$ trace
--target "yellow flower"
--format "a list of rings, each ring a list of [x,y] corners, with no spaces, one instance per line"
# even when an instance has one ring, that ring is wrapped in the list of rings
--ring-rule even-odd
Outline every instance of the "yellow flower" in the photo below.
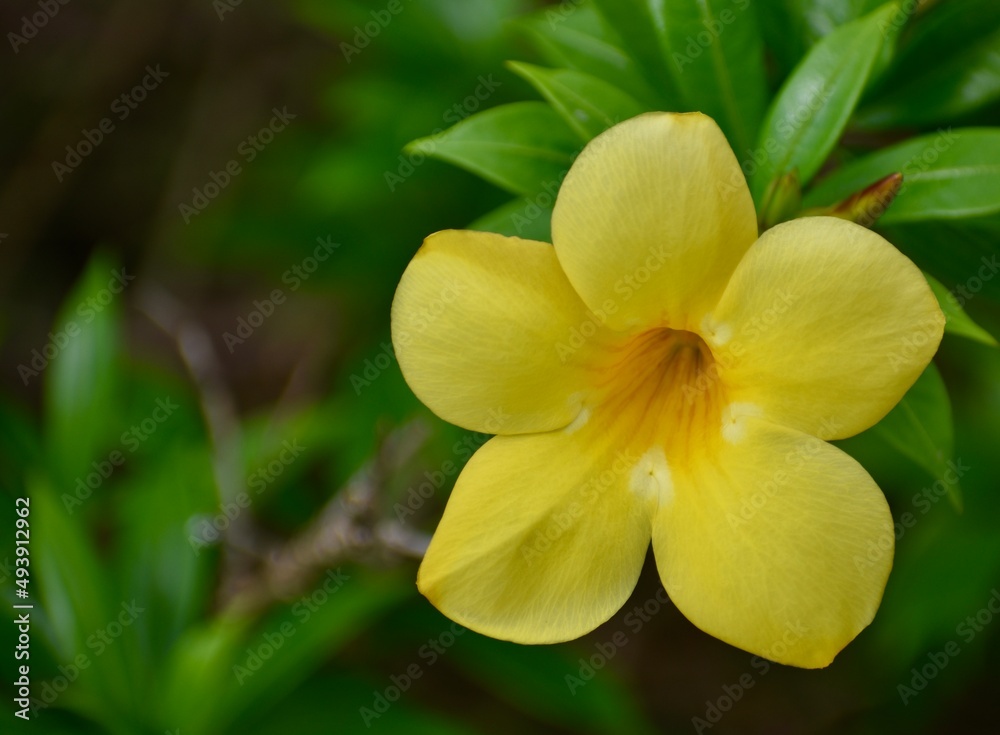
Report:
[[[429,236],[401,278],[392,309],[393,342],[402,372],[416,395],[441,418],[473,431],[497,434],[476,452],[460,475],[418,573],[418,589],[447,616],[482,634],[523,643],[551,643],[580,637],[621,609],[635,585],[651,540],[662,584],[677,607],[696,626],[728,643],[778,662],[805,667],[823,667],[874,618],[892,563],[893,521],[883,495],[861,465],[827,442],[868,429],[892,408],[925,368],[941,340],[945,318],[920,271],[882,237],[856,224],[829,217],[802,218],[774,227],[758,238],[754,207],[737,161],[716,123],[702,114],[649,113],[613,127],[585,147],[561,185],[552,220],[553,245],[480,232],[446,231]]]

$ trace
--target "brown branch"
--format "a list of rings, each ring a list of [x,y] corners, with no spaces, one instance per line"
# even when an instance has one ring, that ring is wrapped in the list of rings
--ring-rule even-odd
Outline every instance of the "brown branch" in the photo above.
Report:
[[[422,422],[414,421],[392,431],[379,445],[374,457],[356,472],[301,533],[286,541],[271,541],[247,512],[234,517],[224,533],[225,543],[219,597],[221,606],[232,613],[253,614],[307,589],[311,581],[325,569],[351,559],[383,564],[403,557],[422,558],[430,537],[387,516],[382,506],[388,481],[399,474],[424,444],[430,431]],[[242,490],[239,453],[241,429],[234,400],[227,386],[220,361],[208,334],[177,299],[158,287],[145,284],[138,294],[139,308],[173,340],[195,386],[212,445],[212,463],[221,503],[232,502]]]
[[[301,533],[287,542],[275,545],[265,556],[262,566],[252,577],[229,587],[228,610],[238,613],[256,612],[277,601],[286,600],[307,589],[310,582],[324,570],[347,560],[362,559],[382,563],[400,557],[422,558],[430,537],[383,516],[381,502],[385,495],[385,482],[410,461],[426,440],[429,432],[424,423],[412,422],[393,431],[380,446],[375,457],[357,471]]]

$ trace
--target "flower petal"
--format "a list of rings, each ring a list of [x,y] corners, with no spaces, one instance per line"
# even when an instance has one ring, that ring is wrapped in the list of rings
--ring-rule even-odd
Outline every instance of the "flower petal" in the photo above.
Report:
[[[893,520],[883,495],[865,470],[844,452],[818,439],[749,416],[728,428],[718,457],[705,452],[691,466],[674,468],[675,493],[671,501],[661,505],[653,524],[653,546],[661,579],[672,600],[690,621],[706,632],[737,647],[778,662],[808,668],[823,667],[874,618],[891,567],[894,542]]]
[[[441,418],[470,430],[506,434],[552,430],[566,426],[578,415],[589,380],[586,365],[600,347],[605,330],[578,298],[560,268],[549,244],[472,231],[444,231],[429,237],[408,266],[397,290],[392,308],[392,340],[405,379],[419,399]]]
[[[609,619],[627,600],[637,581],[649,543],[652,505],[628,488],[638,458],[613,450],[609,441],[591,426],[544,434],[490,439],[471,459],[458,480],[418,573],[418,588],[444,615],[482,634],[522,643],[551,643],[577,638]]]
[[[943,335],[944,317],[933,294],[918,268],[882,237],[858,225],[837,218],[813,217],[789,221],[766,232],[741,261],[716,310],[703,326],[703,336],[714,352],[721,379],[734,403],[755,405],[766,417],[788,426],[828,439],[849,437],[873,425],[897,403],[930,361]]]
[[[562,184],[552,218],[553,241],[560,263],[580,296],[594,312],[608,314],[608,323],[619,328],[669,326],[675,329],[694,329],[704,313],[715,305],[738,262],[758,236],[753,202],[740,167],[722,132],[713,120],[699,113],[648,113],[621,123],[598,136],[582,151]]]

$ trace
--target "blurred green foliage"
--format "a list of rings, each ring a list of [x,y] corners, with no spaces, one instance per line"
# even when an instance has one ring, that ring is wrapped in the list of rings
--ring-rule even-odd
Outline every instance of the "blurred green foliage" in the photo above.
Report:
[[[16,720],[11,696],[2,703],[3,732],[86,733],[267,733],[288,731],[413,733],[540,732],[630,733],[686,731],[716,708],[743,674],[753,681],[711,731],[877,733],[988,730],[996,720],[995,670],[1000,644],[995,625],[964,622],[984,609],[1000,584],[996,450],[1000,429],[1000,238],[1000,16],[993,0],[882,2],[874,0],[567,1],[542,7],[515,0],[298,1],[290,6],[164,2],[66,6],[9,58],[0,198],[3,390],[0,400],[0,524],[14,529],[16,497],[31,498],[32,724]],[[805,672],[768,665],[697,631],[669,606],[633,629],[622,612],[586,639],[560,646],[522,647],[459,631],[415,592],[415,561],[375,543],[387,523],[418,538],[432,531],[458,470],[485,438],[445,425],[421,407],[402,381],[388,342],[388,310],[398,276],[426,234],[466,226],[545,240],[557,185],[583,143],[620,120],[650,109],[703,110],[719,120],[748,176],[759,210],[767,210],[777,180],[797,183],[803,207],[829,207],[894,171],[904,173],[904,187],[876,227],[926,271],[950,320],[940,355],[902,403],[874,429],[842,443],[880,482],[897,518],[897,561],[874,624],[824,672]],[[274,559],[333,508],[368,533],[287,584]],[[108,102],[142,78],[145,65],[159,61],[171,75],[60,182],[51,170],[109,111]],[[900,691],[951,641],[961,648],[913,698]],[[13,538],[0,553],[0,591],[13,618],[16,586]],[[627,631],[630,644],[585,676],[615,631]],[[3,676],[16,680],[14,625],[5,625]],[[655,574],[644,574],[633,600],[640,605],[659,589]],[[285,130],[264,135],[275,109],[293,115]],[[349,513],[372,485],[380,490],[361,518]],[[5,12],[6,28],[21,29],[24,8]],[[188,223],[178,208],[205,199]],[[578,692],[566,677],[587,679]]]

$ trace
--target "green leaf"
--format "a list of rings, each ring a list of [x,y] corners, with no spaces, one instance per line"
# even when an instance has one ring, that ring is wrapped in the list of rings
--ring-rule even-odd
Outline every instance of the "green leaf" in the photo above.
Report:
[[[931,273],[956,295],[963,306],[975,299],[983,298],[1000,303],[1000,257],[1000,217],[994,215],[987,218],[917,222],[895,225],[881,229],[887,238],[923,269]]]
[[[82,672],[74,686],[80,696],[64,703],[89,703],[85,713],[109,724],[117,722],[136,700],[121,641],[96,648],[97,634],[107,629],[120,613],[119,604],[132,602],[131,590],[125,599],[116,597],[80,515],[71,516],[58,498],[56,490],[44,478],[34,477],[29,480],[33,582],[39,586],[29,591],[31,597],[39,596],[43,605],[35,607],[39,630],[47,630],[57,660],[72,662],[82,652],[87,652],[92,665]],[[145,607],[145,600],[137,599],[138,607]]]
[[[50,343],[55,353],[48,366],[44,388],[47,445],[59,480],[70,482],[89,471],[90,463],[107,450],[113,435],[117,432],[116,391],[118,380],[116,371],[119,336],[119,300],[130,276],[122,269],[114,268],[109,258],[99,253],[93,257],[79,281],[64,301],[52,330]]]
[[[1000,98],[1000,30],[996,33],[971,46],[958,56],[948,58],[927,75],[912,80],[907,84],[895,87],[893,91],[879,98],[878,103],[865,108],[858,115],[856,121],[860,127],[879,128],[898,126],[919,126],[944,123],[972,112]]]
[[[944,383],[935,365],[931,363],[895,408],[871,430],[892,447],[945,484],[950,502],[959,512],[963,507],[958,481],[948,482],[953,456],[953,420],[950,400]]]
[[[759,211],[766,203],[762,199],[772,180],[796,169],[803,187],[812,179],[838,141],[873,71],[886,43],[892,39],[897,28],[890,23],[898,8],[897,3],[889,3],[877,11],[841,27],[817,43],[781,88],[767,115],[753,157],[755,167],[751,176],[751,188]]]
[[[156,716],[166,729],[184,722],[184,732],[196,735],[221,732],[236,718],[258,718],[308,677],[338,649],[375,621],[379,614],[413,592],[403,579],[393,574],[369,574],[350,569],[346,580],[338,580],[335,572],[317,581],[317,585],[290,603],[275,610],[259,629],[246,619],[227,614],[202,627],[190,627],[171,652],[169,663],[161,671],[159,708]]]
[[[860,126],[878,128],[900,125],[910,127],[948,122],[974,111],[1000,98],[1000,4],[993,0],[966,0],[962,2],[939,3],[915,23],[912,34],[901,49],[887,77],[871,97],[871,103],[863,106],[854,120]]]
[[[873,11],[883,4],[884,0],[773,0],[767,3],[754,3],[760,18],[762,29],[768,46],[784,70],[791,70],[819,40],[828,35],[841,26]]]
[[[508,66],[516,73],[530,83],[577,133],[583,142],[587,142],[617,123],[643,113],[643,107],[631,97],[612,85],[582,72],[564,69],[549,69],[518,62],[509,62]]]
[[[545,19],[536,16],[523,20],[520,24],[528,33],[541,53],[554,66],[565,67],[585,73],[614,85],[643,103],[648,110],[661,107],[658,97],[643,76],[636,63],[630,56],[609,40],[588,33],[560,20],[556,10],[548,10]],[[574,12],[573,17],[595,12],[590,6],[581,6]]]
[[[191,542],[193,520],[201,514],[211,518],[220,515],[208,446],[207,442],[194,445],[165,449],[156,461],[136,467],[123,483],[121,500],[115,504],[120,526],[117,558],[121,567],[121,576],[135,594],[148,601],[147,612],[136,627],[143,633],[143,658],[150,663],[164,659],[184,629],[204,607],[211,555]]]
[[[551,243],[551,219],[555,194],[554,190],[551,194],[543,192],[532,198],[523,197],[512,201],[479,218],[469,225],[467,229],[500,234]]]
[[[891,662],[904,682],[905,672],[912,676],[909,667],[926,665],[928,652],[937,650],[956,633],[956,621],[965,621],[991,599],[999,572],[996,560],[1000,558],[1000,537],[991,521],[995,519],[995,506],[962,516],[936,509],[937,495],[925,487],[919,505],[908,504],[904,507],[917,524],[897,543],[891,580],[880,608],[872,642],[874,655]],[[962,632],[975,632],[967,621],[957,625]],[[976,670],[971,665],[964,673],[953,672],[964,678]],[[968,685],[961,679],[955,682],[958,691]],[[893,731],[892,725],[874,731]],[[913,730],[920,730],[915,721]]]
[[[665,10],[667,19],[666,36],[675,83],[682,92],[689,108],[699,110],[715,119],[727,136],[733,148],[741,153],[749,149],[755,141],[767,102],[767,91],[762,40],[755,12],[749,9],[750,0],[665,0]]]
[[[639,64],[651,86],[667,100],[680,100],[681,96],[676,87],[670,65],[666,31],[667,18],[664,5],[666,0],[594,0],[594,4],[600,14],[623,41],[625,51]]]
[[[59,656],[70,659],[76,650],[82,649],[86,634],[105,625],[108,614],[103,602],[110,595],[94,548],[78,515],[74,518],[68,513],[50,484],[42,478],[34,477],[29,480],[31,519],[35,552],[32,565],[37,565],[39,590],[30,591],[32,596],[40,592],[50,621],[54,648]]]
[[[562,180],[580,146],[577,135],[548,104],[540,102],[520,102],[501,106],[473,115],[440,134],[411,142],[406,149],[411,154],[419,153],[453,163],[512,193],[530,196],[544,189],[546,183]]]
[[[924,273],[925,277],[935,295],[946,318],[946,332],[962,336],[989,346],[998,346],[997,340],[983,328],[974,322],[964,310],[958,298],[934,277]]]
[[[944,131],[915,138],[865,157],[836,171],[821,181],[805,198],[805,207],[831,204],[891,173],[900,172],[904,175],[903,185],[895,200],[880,220],[883,225],[927,220],[967,218],[1000,213],[1000,128],[970,128],[954,131]]]
[[[155,709],[155,716],[165,730],[182,723],[185,735],[206,735],[219,732],[227,714],[223,712],[222,699],[237,682],[231,667],[238,654],[238,647],[244,643],[249,621],[224,615],[212,619],[201,626],[190,626],[172,648],[167,664],[156,671],[160,680],[155,690],[158,695],[151,704]]]
[[[370,573],[345,567],[343,571],[331,569],[308,590],[290,605],[274,612],[263,626],[246,640],[230,666],[235,675],[237,665],[246,670],[239,685],[233,676],[226,697],[216,705],[228,718],[238,713],[261,715],[308,677],[340,648],[370,626],[388,609],[415,593],[411,578],[392,573]],[[270,641],[271,654],[256,671],[249,652],[258,651]]]

